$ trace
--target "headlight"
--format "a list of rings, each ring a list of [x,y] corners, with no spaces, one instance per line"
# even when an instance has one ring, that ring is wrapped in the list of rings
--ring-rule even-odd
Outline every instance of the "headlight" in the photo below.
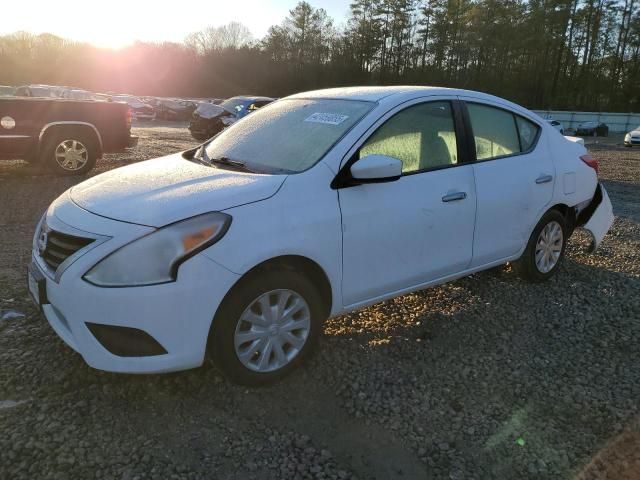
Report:
[[[120,248],[99,262],[84,275],[84,279],[95,285],[109,287],[136,286],[150,285],[174,281],[180,264],[195,254],[213,244],[223,237],[231,222],[231,217],[225,213],[214,212],[190,218],[159,229]]]
[[[628,133],[627,133],[624,138],[625,143],[626,142],[630,142],[631,138],[631,135]]]

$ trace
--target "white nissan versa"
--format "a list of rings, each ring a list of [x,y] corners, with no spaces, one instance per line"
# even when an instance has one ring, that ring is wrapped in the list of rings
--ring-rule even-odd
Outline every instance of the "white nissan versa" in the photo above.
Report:
[[[283,376],[307,358],[317,341],[325,318],[512,261],[525,279],[544,281],[558,270],[570,234],[579,226],[591,232],[595,249],[613,222],[610,199],[597,179],[597,163],[575,139],[565,137],[536,114],[503,99],[471,91],[421,87],[367,87],[324,90],[286,97],[244,118],[197,149],[120,168],[92,178],[70,189],[53,203],[37,226],[28,278],[29,289],[54,330],[93,367],[110,371],[139,373],[172,371],[200,366],[208,353],[231,380],[247,384],[262,384]]]

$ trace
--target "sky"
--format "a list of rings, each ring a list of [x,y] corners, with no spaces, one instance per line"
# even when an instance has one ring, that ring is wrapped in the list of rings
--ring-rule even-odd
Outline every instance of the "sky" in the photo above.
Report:
[[[136,40],[149,41],[182,41],[187,34],[210,25],[219,26],[234,21],[241,22],[250,29],[255,38],[262,38],[271,25],[279,24],[296,4],[297,0],[183,0],[177,1],[151,0],[30,0],[25,4],[14,0],[5,0],[0,8],[0,35],[21,31],[25,31],[37,34],[47,32],[68,39],[88,42],[101,47],[118,48],[132,43]],[[347,16],[349,0],[307,0],[312,6],[324,8],[337,24],[342,23]]]

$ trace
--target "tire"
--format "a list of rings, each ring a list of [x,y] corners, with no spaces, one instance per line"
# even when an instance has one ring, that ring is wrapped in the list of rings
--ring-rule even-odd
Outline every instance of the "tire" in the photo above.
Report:
[[[558,210],[549,210],[541,219],[534,229],[526,248],[521,257],[513,265],[516,272],[524,279],[533,282],[542,282],[547,280],[554,275],[563,261],[569,232],[567,226],[565,217]],[[542,259],[540,263],[536,262],[536,254],[541,234],[547,226],[553,227],[555,223],[560,229],[561,236],[559,254],[557,258],[549,270],[540,267],[545,265]],[[547,230],[546,234],[550,234],[549,230]],[[554,241],[554,245],[559,246]],[[541,258],[544,259],[544,253]]]
[[[98,149],[96,140],[94,135],[80,129],[58,129],[46,135],[40,151],[39,166],[57,175],[81,175],[86,173],[94,167],[98,156]],[[64,152],[65,148],[71,150],[75,155],[68,156]]]
[[[255,271],[237,284],[224,299],[214,318],[208,341],[208,353],[227,379],[234,383],[251,386],[260,386],[270,384],[284,377],[307,360],[316,347],[326,315],[321,295],[313,283],[304,275],[296,271],[285,269]],[[296,343],[303,339],[298,349],[292,344],[282,343],[281,327],[273,327],[277,322],[265,323],[266,327],[246,321],[243,318],[261,318],[263,313],[259,300],[273,306],[280,299],[286,296],[288,292],[292,293],[283,310],[294,307],[293,301],[297,300],[299,309],[287,320],[279,324],[283,326],[295,322],[308,326],[308,330],[287,330],[297,339]],[[248,335],[245,344],[237,335]],[[268,350],[265,342],[271,342],[272,349]],[[259,338],[255,330],[264,329]],[[300,298],[304,300],[305,304],[298,302]]]

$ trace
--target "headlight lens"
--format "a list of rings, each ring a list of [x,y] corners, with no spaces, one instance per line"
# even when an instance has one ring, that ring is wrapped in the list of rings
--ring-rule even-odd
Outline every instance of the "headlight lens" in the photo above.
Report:
[[[627,142],[629,142],[631,138],[631,136],[628,132],[625,136],[624,140]]]
[[[215,212],[190,218],[159,229],[122,247],[103,259],[84,275],[84,279],[95,285],[107,287],[136,286],[150,285],[169,282],[175,280],[178,266],[187,259],[216,242],[224,236],[231,222],[231,217],[225,213]]]

